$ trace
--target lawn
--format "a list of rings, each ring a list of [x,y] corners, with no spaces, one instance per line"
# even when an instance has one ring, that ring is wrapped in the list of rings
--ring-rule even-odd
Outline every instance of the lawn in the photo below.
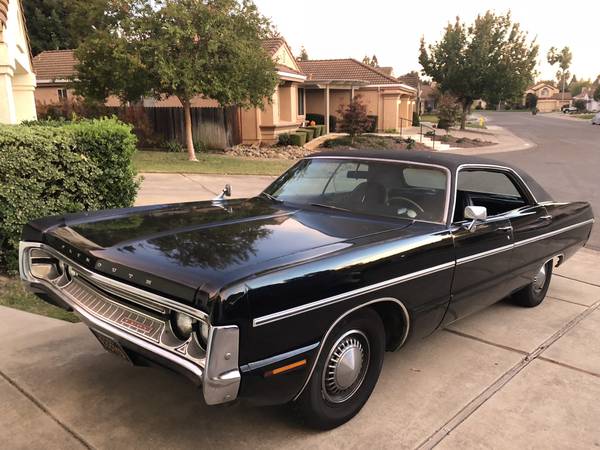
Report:
[[[420,121],[435,123],[437,124],[439,120],[438,116],[433,114],[425,114],[420,116]]]
[[[187,160],[187,154],[182,152],[138,151],[134,156],[134,165],[139,172],[197,173],[210,174],[269,175],[279,175],[293,164],[294,160],[280,159],[267,159],[235,157],[211,153],[197,153],[198,162],[191,162]]]
[[[0,275],[0,306],[4,306],[25,311],[36,314],[72,322],[79,322],[78,317],[74,314],[49,304],[40,299],[26,290],[18,278],[14,277],[8,277]]]

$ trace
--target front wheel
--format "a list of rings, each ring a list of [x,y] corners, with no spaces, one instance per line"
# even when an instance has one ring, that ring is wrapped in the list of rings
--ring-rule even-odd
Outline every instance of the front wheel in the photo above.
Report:
[[[348,421],[358,413],[370,396],[378,380],[382,365],[385,349],[385,333],[382,321],[378,314],[370,308],[366,308],[351,315],[336,326],[325,342],[313,373],[304,391],[298,400],[300,409],[309,425],[322,430],[334,428]]]
[[[545,298],[551,280],[553,269],[553,260],[550,260],[541,266],[530,284],[513,294],[512,299],[516,304],[527,307],[534,307],[539,305]]]

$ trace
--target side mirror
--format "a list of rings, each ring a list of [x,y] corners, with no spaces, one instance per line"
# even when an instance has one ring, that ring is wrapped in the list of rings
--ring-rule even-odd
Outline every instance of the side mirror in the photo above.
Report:
[[[213,199],[213,202],[218,202],[222,201],[225,197],[230,197],[231,195],[231,188],[230,184],[226,184],[222,191],[218,196]]]
[[[466,206],[464,212],[464,218],[473,220],[468,224],[467,229],[471,232],[475,231],[477,221],[485,221],[487,218],[487,208],[480,206]]]

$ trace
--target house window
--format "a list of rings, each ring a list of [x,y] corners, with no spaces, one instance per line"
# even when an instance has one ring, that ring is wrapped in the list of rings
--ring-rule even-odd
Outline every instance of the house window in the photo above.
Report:
[[[546,88],[544,88],[541,93],[541,97],[548,97],[549,95],[549,90]]]
[[[300,115],[305,115],[305,89],[303,88],[298,88],[298,103],[297,114]]]
[[[62,88],[58,89],[58,97],[59,101],[66,101],[67,99],[67,89],[65,88]]]

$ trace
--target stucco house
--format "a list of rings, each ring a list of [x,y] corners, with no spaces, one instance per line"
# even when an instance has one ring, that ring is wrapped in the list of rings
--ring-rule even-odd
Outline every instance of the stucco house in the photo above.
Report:
[[[36,82],[36,78],[32,68],[30,48],[26,30],[24,17],[20,0],[0,0],[0,123],[14,124],[26,120],[36,120],[34,93]]]
[[[523,95],[523,105],[527,105],[527,96],[535,95],[537,98],[537,107],[539,111],[543,113],[546,112],[560,111],[562,106],[570,106],[572,101],[571,94],[567,92],[561,93],[559,89],[547,83],[541,82],[528,88]]]
[[[376,68],[370,66],[351,58],[345,59],[311,60],[298,62],[300,69],[307,77],[303,84],[305,95],[305,109],[307,113],[321,114],[325,116],[327,127],[329,115],[339,115],[338,110],[349,103],[355,95],[360,95],[367,108],[367,114],[377,116],[376,127],[378,131],[391,130],[397,130],[411,126],[412,122],[412,113],[415,107],[417,90],[394,77],[386,74]]]
[[[586,110],[591,112],[595,112],[600,111],[600,101],[594,100],[593,95],[597,86],[592,86],[590,87],[583,87],[582,92],[579,94],[573,97],[573,101],[584,101],[586,105]]]
[[[329,131],[329,115],[339,116],[338,110],[349,103],[355,95],[360,94],[367,107],[369,115],[377,116],[377,127],[379,131],[405,128],[411,125],[417,90],[382,71],[352,59],[341,59],[297,61],[284,38],[273,38],[262,41],[263,50],[274,60],[279,82],[271,98],[265,100],[262,108],[239,108],[239,118],[241,142],[248,144],[277,142],[279,134],[294,131],[305,122],[307,113],[321,114]],[[34,67],[39,79],[36,100],[41,103],[54,103],[75,98],[68,83],[76,77],[75,68],[77,62],[72,50],[42,52],[34,58]],[[144,106],[157,108],[164,107],[182,107],[176,96],[163,99],[144,99]],[[192,100],[192,107],[219,107],[218,103],[213,99],[197,97]],[[108,98],[107,105],[118,106],[118,99]]]

